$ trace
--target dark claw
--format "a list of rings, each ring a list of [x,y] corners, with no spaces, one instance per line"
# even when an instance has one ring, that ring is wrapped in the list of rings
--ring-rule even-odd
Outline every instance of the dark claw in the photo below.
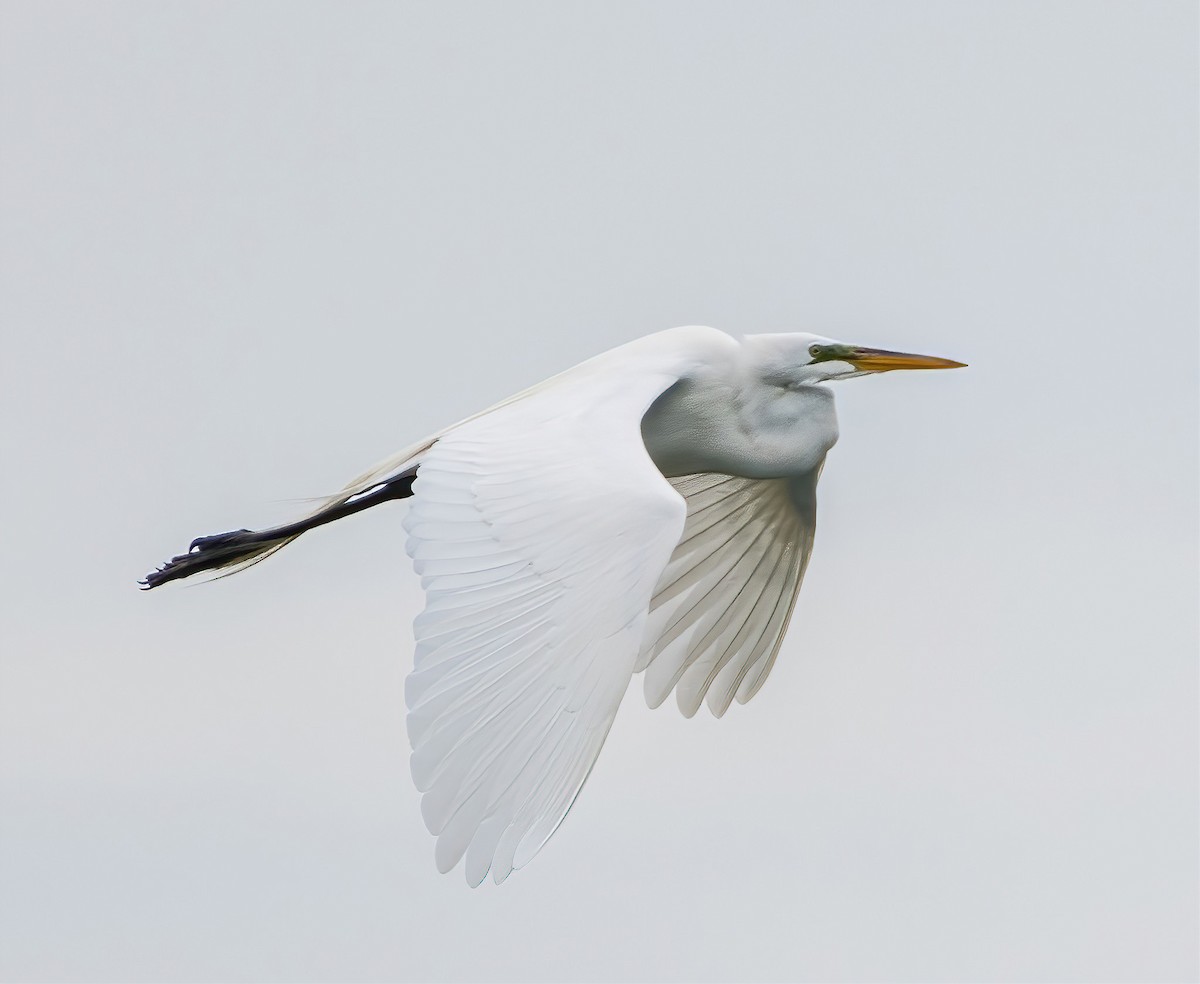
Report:
[[[189,553],[200,551],[217,547],[229,545],[244,539],[248,535],[252,535],[252,530],[242,529],[225,533],[199,537],[193,540],[189,546]]]

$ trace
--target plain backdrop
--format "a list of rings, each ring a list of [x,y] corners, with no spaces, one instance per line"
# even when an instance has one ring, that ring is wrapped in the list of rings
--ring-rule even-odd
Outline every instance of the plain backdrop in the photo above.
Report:
[[[589,981],[593,980],[1182,981],[1197,978],[1197,11],[1193,2],[1038,3],[4,3],[0,8],[0,605],[0,976],[19,981]],[[741,332],[809,330],[851,342],[956,357],[970,369],[836,383],[843,435],[824,472],[815,558],[775,671],[759,697],[720,720],[645,708],[636,682],[578,806],[538,859],[498,889],[438,875],[408,775],[402,691],[420,593],[402,550],[404,505],[384,507],[319,532],[237,579],[139,594],[133,581],[198,535],[280,520],[402,445],[599,351],[645,333],[690,322]]]

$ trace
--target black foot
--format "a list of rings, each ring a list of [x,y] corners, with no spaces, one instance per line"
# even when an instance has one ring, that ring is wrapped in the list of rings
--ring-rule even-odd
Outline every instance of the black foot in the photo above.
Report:
[[[186,554],[176,556],[150,573],[138,583],[145,591],[173,580],[184,578],[206,571],[230,565],[249,558],[260,551],[263,541],[272,537],[244,529],[210,536],[200,537],[192,541]]]

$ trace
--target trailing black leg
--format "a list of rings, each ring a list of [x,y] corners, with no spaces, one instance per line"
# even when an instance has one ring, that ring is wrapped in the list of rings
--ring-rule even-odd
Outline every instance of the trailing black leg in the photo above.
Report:
[[[241,565],[247,566],[263,558],[307,531],[391,500],[410,497],[417,470],[413,467],[399,475],[324,507],[305,519],[263,531],[241,530],[196,538],[190,545],[188,552],[177,556],[148,574],[139,584],[147,590],[173,580],[186,578],[203,572]]]

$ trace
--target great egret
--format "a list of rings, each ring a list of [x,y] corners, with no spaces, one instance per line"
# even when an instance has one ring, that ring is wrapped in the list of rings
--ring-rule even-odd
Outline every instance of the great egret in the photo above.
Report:
[[[739,340],[707,327],[684,327],[657,333],[607,352],[413,445],[369,471],[297,523],[258,532],[245,530],[200,538],[141,582],[147,588],[216,568],[237,571],[259,562],[307,530],[388,500],[412,497],[406,547],[426,592],[426,606],[415,622],[415,665],[405,685],[412,772],[440,871],[450,871],[465,855],[466,880],[474,887],[491,871],[497,884],[532,858],[564,819],[596,760],[633,673],[644,672],[645,698],[654,708],[674,690],[680,711],[691,717],[703,701],[720,717],[735,699],[744,704],[762,687],[778,652],[813,544],[818,476],[838,433],[830,381],[889,370],[959,368],[958,361],[858,347],[801,333],[752,335]]]

